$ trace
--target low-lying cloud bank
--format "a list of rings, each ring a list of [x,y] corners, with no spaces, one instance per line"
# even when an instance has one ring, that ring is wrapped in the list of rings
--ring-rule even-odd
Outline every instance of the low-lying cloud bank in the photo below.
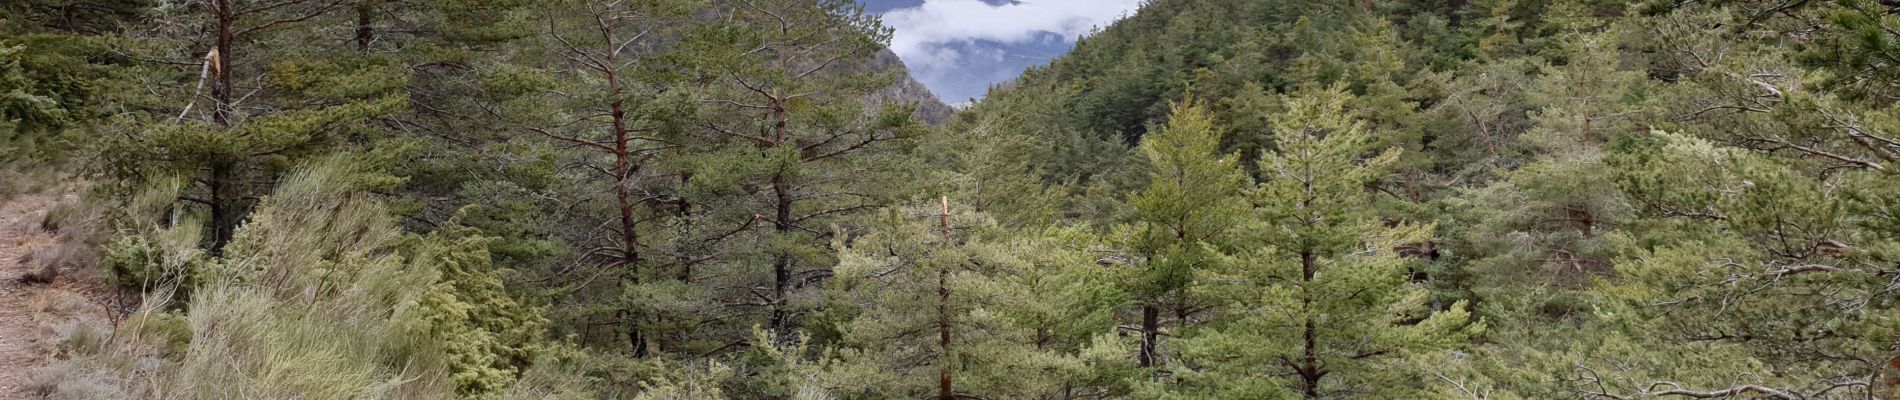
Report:
[[[885,24],[895,29],[890,49],[903,59],[914,75],[946,101],[955,102],[981,96],[988,86],[1013,77],[1024,68],[1045,63],[1068,49],[1077,38],[1133,12],[1144,0],[924,0],[921,5],[890,10],[882,15]]]

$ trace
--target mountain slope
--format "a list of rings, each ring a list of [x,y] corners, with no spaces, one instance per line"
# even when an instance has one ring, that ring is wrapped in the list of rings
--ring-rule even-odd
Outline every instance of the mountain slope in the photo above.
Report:
[[[879,91],[867,94],[866,99],[871,102],[894,102],[900,104],[908,104],[916,107],[915,117],[928,124],[935,125],[944,123],[954,115],[955,111],[945,104],[926,87],[914,79],[900,59],[888,49],[881,49],[870,62],[869,67],[878,70],[893,71],[895,75],[895,83]]]
[[[1371,236],[1349,246],[1370,255],[1391,251],[1407,255],[1408,284],[1432,289],[1422,301],[1445,313],[1468,305],[1487,332],[1452,355],[1415,357],[1422,364],[1360,363],[1383,353],[1326,353],[1323,344],[1329,310],[1301,325],[1246,320],[1313,309],[1328,300],[1274,303],[1277,292],[1242,294],[1222,316],[1143,305],[1140,328],[1162,358],[1177,357],[1158,391],[1182,398],[1271,398],[1272,389],[1300,391],[1303,398],[1420,398],[1423,394],[1384,396],[1366,391],[1444,384],[1440,394],[1458,398],[1649,398],[1653,396],[1892,397],[1900,383],[1860,383],[1894,373],[1891,314],[1862,307],[1894,301],[1885,272],[1895,266],[1894,235],[1873,233],[1897,226],[1894,164],[1900,162],[1900,14],[1875,0],[1682,2],[1674,1],[1307,1],[1155,0],[1138,13],[1081,42],[1074,51],[958,115],[957,127],[1007,126],[1033,144],[1033,168],[1073,194],[1068,216],[1134,230],[1169,223],[1132,194],[1174,190],[1154,198],[1195,198],[1179,156],[1158,151],[1180,144],[1168,135],[1183,114],[1219,133],[1218,157],[1233,154],[1256,182],[1247,200],[1264,214],[1231,220],[1239,238],[1202,247],[1237,254],[1175,277],[1186,285],[1263,285],[1301,294],[1332,289],[1308,284],[1364,260],[1257,259],[1290,246],[1248,243],[1338,221],[1304,214],[1338,205],[1332,200],[1275,205],[1276,196],[1329,191],[1371,195],[1350,200],[1386,227],[1429,230],[1429,237],[1402,243]],[[1341,135],[1368,140],[1309,153],[1344,157],[1344,163],[1288,163],[1286,153]],[[1365,166],[1365,175],[1301,179],[1341,164]],[[1312,112],[1314,102],[1339,106],[1339,114]],[[1390,321],[1397,326],[1430,325],[1419,318]],[[1131,197],[1122,209],[1100,198]],[[1275,337],[1306,339],[1272,348]],[[1273,219],[1282,210],[1303,218]]]

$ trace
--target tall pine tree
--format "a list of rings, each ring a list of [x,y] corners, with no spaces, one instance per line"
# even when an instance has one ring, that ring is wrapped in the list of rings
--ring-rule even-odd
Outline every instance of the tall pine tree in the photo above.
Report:
[[[1165,316],[1177,325],[1183,326],[1214,304],[1205,297],[1197,274],[1213,266],[1220,257],[1227,233],[1245,214],[1246,205],[1241,195],[1246,179],[1236,155],[1218,155],[1222,133],[1207,112],[1190,99],[1175,105],[1166,127],[1143,138],[1140,149],[1150,164],[1149,186],[1128,200],[1135,210],[1130,247],[1139,256],[1138,272],[1133,273],[1128,288],[1139,309],[1138,329],[1142,339],[1136,359],[1142,367],[1157,367],[1164,363],[1160,343]]]
[[[1181,385],[1172,391],[1179,396],[1212,396],[1222,398],[1413,398],[1407,371],[1392,362],[1411,354],[1454,346],[1479,329],[1460,303],[1440,311],[1429,307],[1423,287],[1408,280],[1408,263],[1392,250],[1397,244],[1418,242],[1429,235],[1430,226],[1386,226],[1372,207],[1366,184],[1381,177],[1399,155],[1396,149],[1375,152],[1367,125],[1343,108],[1351,96],[1336,88],[1314,89],[1287,99],[1287,111],[1271,119],[1276,149],[1261,159],[1262,183],[1250,193],[1257,222],[1241,230],[1246,250],[1224,260],[1225,282],[1231,282],[1234,304],[1213,324],[1182,344],[1183,363],[1174,369]]]

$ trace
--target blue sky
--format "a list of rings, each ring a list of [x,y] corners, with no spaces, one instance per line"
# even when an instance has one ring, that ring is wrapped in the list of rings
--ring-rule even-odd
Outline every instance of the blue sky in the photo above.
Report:
[[[869,12],[881,15],[885,24],[895,30],[890,48],[904,61],[914,77],[947,103],[961,103],[981,97],[989,86],[1015,78],[1026,68],[1045,64],[1072,48],[1076,38],[1133,12],[1143,0],[859,0]]]

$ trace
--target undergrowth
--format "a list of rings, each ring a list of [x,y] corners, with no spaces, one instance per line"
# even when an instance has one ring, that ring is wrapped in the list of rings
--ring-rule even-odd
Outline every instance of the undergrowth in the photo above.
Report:
[[[567,387],[578,378],[560,367],[573,352],[546,337],[546,321],[536,309],[508,297],[489,258],[486,239],[470,228],[444,229],[426,236],[405,233],[379,202],[365,191],[387,181],[358,171],[343,159],[330,159],[299,171],[284,180],[259,206],[222,257],[210,257],[197,248],[202,225],[159,206],[176,194],[176,185],[155,187],[127,201],[115,223],[119,235],[106,246],[105,267],[119,286],[145,294],[140,306],[108,333],[76,331],[65,340],[71,357],[42,370],[41,390],[52,399],[140,398],[240,399],[260,398],[339,399],[559,398],[582,397]]]

